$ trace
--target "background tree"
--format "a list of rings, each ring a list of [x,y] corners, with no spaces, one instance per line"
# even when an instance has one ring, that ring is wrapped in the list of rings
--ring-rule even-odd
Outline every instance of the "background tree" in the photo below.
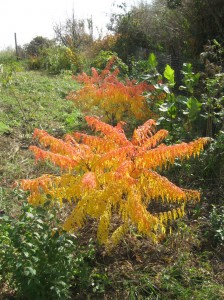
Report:
[[[124,6],[122,14],[112,15],[111,22],[107,28],[120,35],[115,50],[118,54],[118,55],[126,61],[128,56],[135,55],[141,48],[150,50],[148,52],[165,52],[177,54],[179,52],[181,52],[184,45],[184,41],[183,37],[186,36],[186,23],[183,15],[176,12],[178,11],[168,9],[166,1],[162,0],[163,1],[155,1],[149,4],[144,2],[132,7],[131,11],[127,12]]]
[[[56,39],[63,45],[72,49],[82,49],[92,43],[93,39],[93,23],[91,18],[86,20],[82,19],[77,19],[75,16],[74,11],[71,17],[66,19],[64,23],[64,24],[59,23],[54,25],[54,31],[56,35]]]
[[[29,43],[25,45],[25,51],[27,55],[32,56],[38,56],[43,49],[46,48],[47,48],[53,45],[53,41],[50,40],[41,36],[37,36]]]
[[[151,3],[141,2],[137,5],[132,7],[130,11],[126,11],[126,5],[122,6],[122,13],[113,14],[108,28],[120,36],[117,42],[117,47],[115,50],[125,61],[129,55],[136,54],[136,50],[141,47],[149,49],[151,51],[161,51],[176,55],[181,54],[184,59],[193,58],[199,55],[203,50],[203,46],[210,40],[215,39],[221,43],[224,32],[224,28],[221,23],[224,17],[224,2],[221,0],[204,0],[206,1],[198,0],[155,0]]]
[[[149,37],[146,32],[147,31],[142,30],[143,24],[143,18],[149,20],[148,15],[149,11],[148,9],[148,5],[144,5],[142,4],[138,7],[134,7],[129,11],[126,10],[126,5],[124,4],[120,6],[121,12],[116,14],[116,13],[112,15],[110,20],[110,24],[107,25],[108,29],[116,34],[118,38],[114,47],[114,51],[116,51],[121,58],[127,63],[128,58],[136,52],[139,47],[148,48],[150,43],[149,41]]]
[[[194,0],[186,1],[188,0],[183,0],[181,9],[182,11],[188,21],[189,27],[189,32],[191,33],[191,37],[194,44],[195,52],[197,55],[203,51],[203,46],[210,40],[216,39],[218,41],[222,42],[224,33],[223,21],[224,17],[224,2],[221,0]]]
[[[93,23],[92,18],[86,19],[87,20],[81,19],[77,19],[75,16],[74,11],[71,17],[65,20],[64,24],[59,23],[54,25],[54,31],[56,35],[56,40],[61,44],[69,48],[68,55],[72,62],[76,64],[77,71],[80,72],[83,67],[83,60],[89,55],[83,55],[85,50],[89,49],[93,42]]]

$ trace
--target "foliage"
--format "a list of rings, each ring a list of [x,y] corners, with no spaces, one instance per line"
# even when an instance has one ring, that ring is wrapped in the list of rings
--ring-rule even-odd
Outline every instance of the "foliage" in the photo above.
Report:
[[[30,70],[37,70],[41,69],[42,66],[41,61],[41,57],[39,56],[29,56],[26,62],[27,65],[27,69]]]
[[[108,28],[120,36],[115,47],[115,50],[122,59],[126,62],[129,57],[133,55],[136,57],[140,49],[146,49],[150,51],[158,51],[168,53],[177,54],[181,51],[184,52],[186,41],[188,38],[187,29],[188,23],[186,18],[180,13],[178,9],[174,10],[169,9],[165,0],[160,0],[156,1],[149,3],[141,1],[136,5],[131,8],[128,12],[123,8],[123,13],[114,14],[111,19],[111,23]]]
[[[200,57],[204,64],[204,71],[202,74],[202,81],[203,85],[202,100],[203,107],[202,116],[206,121],[206,131],[207,135],[211,136],[215,136],[219,131],[223,129],[224,103],[224,95],[223,86],[224,74],[222,71],[223,67],[224,51],[224,47],[215,40],[212,42],[204,46],[204,51]]]
[[[143,77],[148,81],[150,80],[154,88],[150,93],[146,94],[148,101],[155,100],[154,111],[160,116],[156,122],[167,129],[172,131],[174,139],[190,138],[202,135],[203,128],[198,126],[198,125],[202,119],[201,115],[203,103],[201,99],[197,99],[195,90],[199,83],[200,73],[194,73],[192,64],[184,62],[182,72],[183,76],[182,80],[183,84],[180,86],[175,88],[175,71],[168,65],[166,65],[163,75],[163,77],[154,71],[154,77],[152,73]],[[182,92],[177,93],[177,88]]]
[[[168,65],[166,65],[166,67],[164,71],[164,76],[168,81],[170,86],[174,86],[175,85],[174,76],[174,70]]]
[[[64,70],[70,70],[75,71],[79,66],[77,61],[74,61],[73,57],[71,57],[70,53],[68,48],[62,46],[54,45],[50,46],[52,47],[45,47],[40,49],[42,50],[39,50],[38,55],[33,56],[29,56],[27,60],[26,61],[27,66],[29,70],[38,70],[40,69],[45,70],[50,74],[55,74],[53,75],[59,74]]]
[[[200,73],[195,74],[193,71],[193,67],[191,63],[185,63],[184,62],[182,71],[183,77],[184,75],[182,82],[183,80],[184,85],[179,87],[180,90],[184,90],[186,92],[190,95],[192,95],[194,94],[194,90],[197,85],[199,81],[200,75]]]
[[[37,57],[44,48],[49,48],[52,44],[53,42],[48,39],[41,36],[37,36],[29,43],[24,46],[26,54],[27,55],[33,57]]]
[[[113,61],[113,63],[111,71],[116,69],[117,68],[118,68],[120,72],[119,74],[125,76],[123,75],[127,75],[128,71],[128,67],[117,55],[117,53],[110,51],[105,51],[101,50],[97,56],[95,58],[92,63],[92,67],[93,67],[99,72],[106,68],[108,63],[111,61]]]
[[[12,83],[14,75],[18,72],[24,71],[24,69],[23,65],[19,62],[10,57],[11,58],[6,58],[5,64],[0,65],[0,89],[9,87]]]
[[[213,78],[206,78],[205,81],[205,87],[204,92],[202,95],[202,104],[203,106],[202,115],[206,120],[206,133],[207,135],[212,137],[220,131],[223,127],[224,123],[223,124],[224,112],[224,92],[223,88],[224,78],[224,73],[218,73],[220,74],[216,74]]]
[[[173,9],[178,8],[176,7],[181,6],[182,2],[182,0],[167,0],[167,4],[168,8]]]
[[[112,73],[110,70],[113,65],[113,58],[107,65],[105,69],[100,74],[92,67],[92,76],[88,76],[85,72],[75,78],[81,83],[84,83],[84,87],[75,93],[70,93],[67,97],[67,99],[72,100],[83,110],[89,111],[95,109],[97,114],[103,114],[106,121],[113,125],[123,119],[128,119],[133,117],[139,120],[146,120],[151,113],[143,93],[151,87],[144,83],[137,84],[134,80],[128,80],[124,83],[118,78],[119,70],[115,69]]]
[[[112,51],[113,53],[114,47],[115,45],[119,36],[115,34],[107,34],[107,35],[101,38],[100,37],[97,39],[93,41],[93,44],[91,48],[91,51],[93,55],[94,56],[98,55],[100,51]]]
[[[213,39],[212,41],[208,41],[205,46],[204,44],[204,50],[200,55],[200,60],[204,63],[205,67],[206,76],[209,77],[213,76],[217,73],[221,73],[224,61],[224,48],[222,44],[217,41],[218,40]]]
[[[150,53],[147,60],[140,60],[142,59],[137,60],[133,57],[131,58],[129,63],[130,67],[130,77],[133,78],[137,78],[142,81],[143,80],[151,83],[157,83],[158,80],[160,76],[157,69],[158,62],[154,53]]]
[[[222,73],[217,73],[210,77],[206,77],[202,74],[193,72],[193,66],[189,63],[185,63],[182,70],[183,78],[183,85],[179,86],[179,90],[185,92],[176,96],[172,93],[170,94],[174,100],[175,104],[172,108],[176,108],[174,117],[184,123],[186,127],[185,128],[190,132],[194,132],[198,135],[204,135],[213,137],[223,128],[224,105],[223,82],[224,77]],[[200,95],[198,92],[200,82]],[[164,104],[161,108],[165,108]],[[200,76],[202,78],[199,82]]]
[[[224,245],[224,206],[219,207],[213,206],[211,213],[210,211],[210,216],[209,216],[211,224],[211,234],[213,237],[214,242],[219,245]]]
[[[63,70],[81,71],[82,68],[81,63],[81,58],[76,48],[69,47],[62,45],[58,45],[53,41],[48,40],[42,37],[36,37],[27,45],[25,45],[25,49],[27,58],[27,65],[29,69],[34,70],[43,69],[47,70],[51,74],[59,74]]]
[[[131,227],[119,246],[107,255],[102,247],[98,249],[93,262],[91,253],[86,256],[86,246],[81,251],[81,256],[84,260],[85,267],[80,267],[80,278],[78,273],[72,282],[71,298],[88,299],[155,299],[160,300],[177,299],[181,300],[193,298],[199,300],[210,299],[224,299],[223,280],[223,247],[218,241],[213,239],[215,234],[211,225],[209,214],[210,203],[215,203],[217,215],[221,216],[223,196],[224,144],[224,135],[222,129],[217,135],[215,130],[220,128],[221,124],[213,130],[214,139],[210,146],[203,152],[199,159],[192,159],[182,164],[177,160],[171,169],[162,171],[162,174],[178,185],[196,189],[200,186],[202,194],[202,201],[193,209],[192,204],[187,204],[187,213],[182,221],[175,221],[172,225],[172,235],[168,235],[159,244],[153,245],[150,240],[144,238]],[[26,150],[31,143],[30,134],[35,126],[45,130],[59,139],[65,132],[73,130],[87,130],[86,125],[72,103],[63,99],[69,90],[73,90],[79,86],[71,78],[71,71],[64,71],[58,76],[49,76],[45,73],[39,72],[16,72],[12,74],[9,84],[2,86],[0,106],[0,120],[10,128],[10,132],[0,135],[0,214],[4,213],[12,216],[15,222],[20,215],[21,201],[25,200],[27,194],[20,190],[10,188],[13,182],[21,178],[35,178],[45,173],[61,175],[60,170],[49,162],[44,162],[33,164],[32,152]],[[194,129],[186,129],[186,123],[188,115],[183,115],[170,132],[171,136],[178,134],[178,139],[185,139],[189,140],[197,134],[196,130],[198,127],[200,135],[203,128],[197,117]],[[205,74],[201,75],[199,85],[195,85],[193,95],[201,102],[201,94],[205,92],[201,79],[205,79],[209,72],[211,78],[217,73],[215,67],[207,65]],[[90,223],[76,236],[82,245],[88,245],[89,238],[96,229],[96,222]],[[0,287],[0,298],[7,299],[16,297],[11,288],[3,283]],[[12,90],[21,101],[28,120],[24,120]],[[153,79],[147,79],[147,82],[162,87],[162,82],[153,82]],[[217,61],[209,56],[210,62],[218,65],[220,60],[217,54]],[[64,199],[65,211],[69,212],[69,205]],[[189,97],[189,91],[182,90],[181,94]],[[112,223],[112,227],[119,223],[118,218]],[[151,210],[157,203],[153,202],[148,209]],[[183,103],[181,107],[186,111],[188,107]],[[4,65],[4,72],[9,71],[8,66]],[[167,82],[164,78],[163,86],[167,88]],[[174,91],[177,97],[178,86]],[[169,136],[166,143],[171,144]],[[186,130],[189,132],[186,139]],[[60,214],[64,215],[64,209]],[[139,79],[138,75],[133,77]],[[126,129],[130,131],[129,125]]]
[[[221,130],[215,137],[215,138],[208,149],[201,158],[202,159],[204,164],[205,164],[205,167],[203,171],[203,178],[209,178],[212,182],[216,182],[222,187],[223,178],[224,166],[224,131]]]
[[[89,66],[89,57],[92,51],[93,39],[93,22],[92,17],[85,19],[77,19],[73,10],[71,17],[67,17],[67,19],[62,23],[56,23],[54,26],[54,31],[56,36],[56,40],[60,43],[58,44],[67,48],[67,56],[71,63],[73,72],[80,72],[86,69],[87,66]]]
[[[214,1],[210,0],[156,0],[148,2],[140,1],[137,5],[133,6],[128,12],[124,3],[122,7],[122,13],[119,12],[112,14],[109,29],[115,33],[120,35],[114,49],[122,59],[126,62],[131,55],[136,55],[138,48],[144,48],[149,49],[149,51],[160,51],[171,54],[184,56],[185,58],[194,58],[201,53],[205,44],[210,40],[216,39],[218,42],[222,42],[223,32],[222,22],[224,14],[223,1],[219,0]]]
[[[198,191],[182,189],[173,184],[166,178],[158,174],[157,171],[166,168],[175,163],[175,158],[182,160],[199,154],[203,149],[204,144],[209,141],[204,137],[188,144],[184,143],[168,146],[162,144],[156,147],[169,133],[165,130],[156,131],[155,121],[149,120],[134,131],[132,140],[127,139],[122,128],[122,121],[114,127],[92,117],[86,117],[87,124],[96,132],[100,132],[100,136],[92,136],[77,132],[71,135],[66,135],[64,141],[53,137],[43,130],[36,129],[33,136],[38,138],[41,144],[49,150],[44,150],[35,146],[30,147],[37,160],[49,160],[62,169],[62,176],[46,174],[36,179],[22,180],[21,185],[24,190],[30,190],[29,202],[35,205],[44,204],[49,197],[53,201],[59,201],[62,206],[66,200],[70,203],[72,211],[64,222],[63,228],[69,231],[78,229],[84,225],[88,215],[99,220],[97,237],[100,244],[104,244],[109,247],[117,244],[131,225],[136,226],[139,232],[146,235],[156,241],[165,231],[165,225],[170,221],[184,215],[184,209],[185,203],[191,200],[198,201],[200,196]],[[170,204],[171,210],[167,211],[150,212],[147,208],[155,202],[161,201]],[[113,214],[119,216],[120,221],[116,228],[112,227]]]
[[[75,49],[71,49],[67,47],[66,50],[66,54],[67,60],[71,61],[70,62],[70,66],[69,69],[70,69],[75,73],[81,72],[83,70],[84,60],[84,55],[83,55],[78,51]]]
[[[116,43],[114,46],[114,51],[116,51],[121,59],[126,63],[131,56],[135,54],[135,53],[139,47],[149,48],[150,42],[150,38],[142,28],[143,27],[147,28],[146,22],[147,24],[146,18],[148,10],[148,6],[142,3],[137,7],[132,8],[129,12],[128,10],[127,12],[125,2],[120,7],[122,11],[121,12],[112,14],[110,21],[112,21],[108,25],[108,29],[115,33],[117,37]],[[156,42],[154,45],[156,46]]]
[[[192,63],[183,63],[182,74],[183,74],[182,83],[184,83],[175,89],[174,88],[175,84],[174,71],[171,67],[167,65],[164,72],[164,77],[168,82],[157,84],[153,84],[155,89],[150,93],[146,94],[149,99],[154,98],[159,95],[159,92],[163,94],[163,98],[157,99],[156,105],[160,113],[160,117],[157,122],[170,130],[175,128],[176,135],[178,138],[182,136],[188,137],[202,135],[213,137],[218,134],[223,127],[224,105],[223,82],[224,77],[223,73],[218,72],[208,76],[204,75],[207,73],[194,73]],[[181,91],[177,94],[177,88]],[[183,123],[183,127],[179,125]]]
[[[23,203],[22,212],[18,219],[11,218],[5,215],[1,216],[0,229],[1,233],[0,238],[0,265],[2,281],[10,285],[11,288],[15,288],[18,296],[29,299],[67,299],[74,275],[79,278],[85,266],[84,261],[85,255],[89,256],[88,252],[82,254],[77,244],[76,237],[65,232],[59,227],[59,221],[57,217],[57,208],[47,208],[47,202],[44,207],[39,207],[35,208],[25,203]]]
[[[191,33],[191,39],[194,43],[194,48],[195,46],[198,55],[203,50],[203,46],[210,40],[216,39],[218,41],[222,42],[223,38],[224,30],[223,31],[222,21],[224,16],[224,12],[223,1],[219,0],[214,1],[210,0],[206,0],[188,1],[183,1],[184,6],[184,10],[183,12],[188,20],[189,24],[189,30]]]
[[[70,58],[68,55],[68,48],[59,46],[56,46],[49,48],[42,51],[40,61],[41,59],[41,67],[45,69],[51,74],[59,74],[63,70],[75,70],[76,66],[73,61],[72,62]]]

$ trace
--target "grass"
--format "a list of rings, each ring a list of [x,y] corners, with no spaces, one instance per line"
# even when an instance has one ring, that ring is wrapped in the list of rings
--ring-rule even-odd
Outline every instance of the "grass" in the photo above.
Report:
[[[32,134],[33,129],[37,127],[52,131],[57,130],[65,131],[65,123],[66,117],[70,116],[75,107],[72,104],[64,99],[67,91],[77,88],[70,75],[63,75],[51,77],[37,72],[28,71],[30,72],[19,72],[12,74],[11,81],[5,89],[2,89],[2,96],[0,118],[5,125],[14,130],[20,128],[20,133],[24,135],[28,134]]]
[[[76,110],[71,102],[65,100],[65,96],[68,90],[76,89],[78,85],[72,80],[71,75],[66,73],[56,76],[49,76],[40,72],[24,71],[21,67],[18,71],[10,68],[4,67],[4,77],[4,81],[0,79],[1,86],[0,113],[0,178],[1,194],[8,195],[6,198],[14,199],[10,186],[17,180],[28,177],[32,177],[40,171],[34,164],[32,156],[28,150],[29,145],[32,143],[32,135],[35,127],[49,131],[56,136],[61,136],[66,132],[74,129],[78,124],[76,116],[82,117],[79,111]],[[46,171],[46,166],[42,166],[42,171]]]
[[[222,253],[223,249],[221,245],[214,248],[211,243],[208,231],[210,226],[209,219],[198,211],[185,218],[184,222],[175,223],[173,233],[156,246],[139,235],[128,234],[119,246],[111,253],[107,253],[95,243],[96,251],[96,256],[91,274],[88,280],[88,285],[81,289],[74,285],[73,294],[73,299],[128,299],[132,300],[139,299],[166,300],[170,299],[185,300],[191,299],[198,300],[220,300],[224,298],[224,266]],[[18,66],[13,70],[9,68],[1,81],[0,120],[0,211],[16,217],[22,203],[26,198],[26,194],[17,188],[11,188],[15,181],[24,178],[32,178],[47,172],[52,172],[56,169],[49,164],[39,163],[35,165],[31,154],[27,149],[32,142],[32,134],[35,127],[41,128],[58,137],[69,131],[85,127],[82,116],[78,110],[74,108],[73,103],[65,100],[65,95],[70,91],[78,88],[77,84],[71,79],[71,75],[66,73],[56,76],[50,76],[40,72],[26,71]],[[81,244],[87,244],[96,226],[92,224],[81,231],[79,239]],[[0,290],[0,299],[7,299],[4,293]],[[9,292],[10,288],[4,290]]]

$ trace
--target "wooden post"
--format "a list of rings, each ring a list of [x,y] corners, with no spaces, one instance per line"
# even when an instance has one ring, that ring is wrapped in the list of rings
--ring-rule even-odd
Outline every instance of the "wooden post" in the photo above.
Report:
[[[16,33],[14,33],[15,43],[15,48],[17,60],[19,59],[18,51],[17,38]]]

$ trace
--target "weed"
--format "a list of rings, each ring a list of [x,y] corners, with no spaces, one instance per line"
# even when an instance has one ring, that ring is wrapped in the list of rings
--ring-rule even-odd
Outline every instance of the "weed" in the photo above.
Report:
[[[219,208],[215,206],[213,206],[211,213],[210,211],[210,216],[209,216],[211,224],[211,234],[213,235],[213,239],[216,245],[224,245],[224,206],[222,206]]]
[[[73,277],[77,278],[82,281],[87,278],[82,278],[83,270],[88,270],[85,258],[93,259],[94,251],[92,245],[86,250],[81,249],[75,236],[64,232],[58,226],[57,208],[44,207],[32,207],[25,202],[22,207],[22,211],[17,220],[6,215],[1,216],[0,229],[0,269],[1,283],[6,283],[17,292],[17,295],[27,299],[67,299],[69,295]]]

